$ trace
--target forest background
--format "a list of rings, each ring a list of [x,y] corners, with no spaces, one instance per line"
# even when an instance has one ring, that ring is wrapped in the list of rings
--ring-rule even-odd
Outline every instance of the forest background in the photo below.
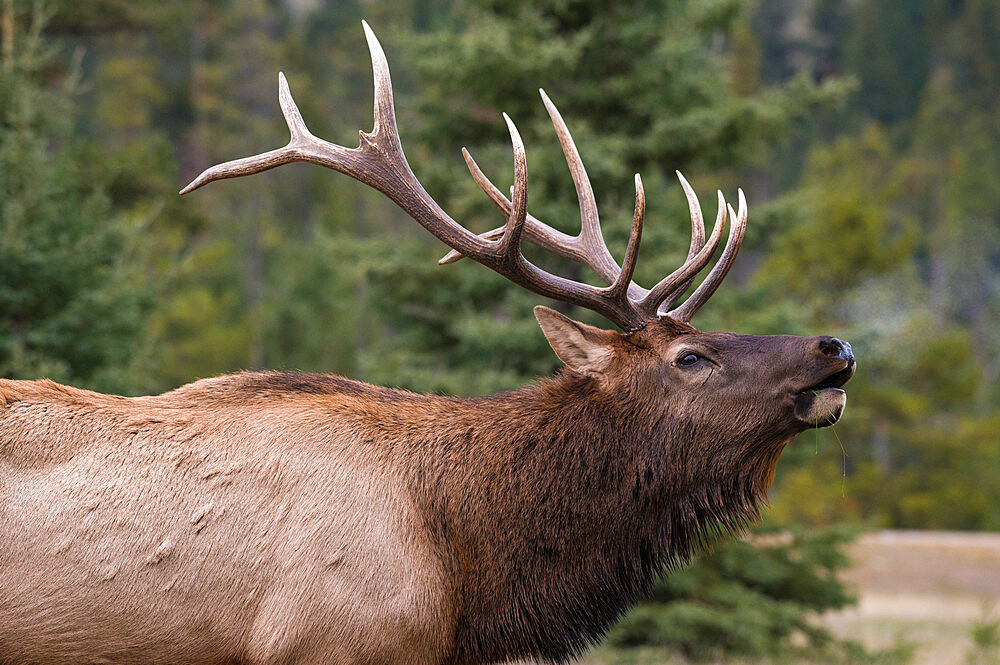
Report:
[[[167,390],[200,377],[249,368],[316,370],[421,391],[476,395],[517,387],[559,367],[530,313],[539,299],[470,261],[438,267],[445,248],[381,196],[347,178],[314,166],[292,165],[246,180],[225,181],[182,198],[175,192],[207,165],[277,147],[287,139],[277,104],[276,72],[284,71],[310,129],[323,138],[350,146],[371,123],[370,63],[359,20],[366,18],[380,37],[392,68],[402,143],[416,174],[448,212],[479,233],[502,222],[467,174],[458,149],[466,145],[502,190],[513,180],[502,110],[518,123],[528,150],[532,213],[570,233],[579,225],[576,195],[536,89],[543,86],[566,117],[594,184],[609,246],[621,257],[631,220],[632,172],[643,176],[650,208],[636,280],[649,284],[681,263],[687,247],[688,215],[673,169],[684,171],[714,217],[713,189],[746,190],[752,214],[743,250],[726,284],[696,319],[698,327],[749,333],[832,334],[850,340],[860,361],[846,415],[835,430],[811,431],[787,448],[778,469],[768,527],[796,532],[818,554],[809,560],[818,581],[842,566],[829,526],[1000,531],[1000,3],[987,0],[636,0],[372,1],[0,0],[0,376],[45,377],[94,390],[138,394]],[[849,599],[832,581],[827,595],[799,590],[799,605],[838,607]],[[573,265],[532,253],[544,266],[593,281]],[[739,580],[739,586],[772,594],[761,581]],[[601,325],[599,317],[562,307],[573,316]],[[692,590],[660,591],[665,602]],[[684,642],[668,630],[664,645]]]

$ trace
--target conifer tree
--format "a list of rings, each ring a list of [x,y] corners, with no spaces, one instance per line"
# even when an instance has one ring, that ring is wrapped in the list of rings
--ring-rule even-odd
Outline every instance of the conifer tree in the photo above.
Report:
[[[26,378],[43,377],[98,389],[127,390],[131,385],[123,372],[148,305],[144,287],[134,281],[129,251],[134,234],[126,217],[112,207],[107,189],[114,170],[92,143],[77,138],[72,130],[76,70],[59,68],[56,53],[42,33],[45,17],[36,5],[34,10],[8,0],[2,5],[2,59],[0,63],[0,376]]]

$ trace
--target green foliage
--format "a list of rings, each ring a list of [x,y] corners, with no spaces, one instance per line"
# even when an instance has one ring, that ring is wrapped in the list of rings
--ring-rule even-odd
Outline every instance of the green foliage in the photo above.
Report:
[[[897,0],[889,3],[870,0],[860,4],[853,14],[854,27],[843,47],[845,64],[861,79],[857,104],[862,105],[866,114],[882,122],[891,122],[911,115],[918,104],[928,75],[931,25],[926,21],[927,2],[923,0]]]
[[[973,624],[970,634],[973,644],[971,650],[967,653],[966,662],[970,665],[987,665],[1000,661],[1000,621],[987,616]]]
[[[760,534],[751,542],[717,543],[710,554],[701,556],[688,566],[661,578],[648,599],[628,614],[609,635],[609,644],[622,648],[658,647],[694,660],[745,658],[749,659],[794,657],[826,662],[868,662],[877,658],[856,645],[835,640],[830,633],[816,624],[815,619],[825,611],[840,609],[854,602],[852,597],[836,576],[849,562],[842,548],[856,535],[848,528]],[[898,662],[905,662],[904,654],[898,654]]]
[[[76,83],[72,69],[54,85],[51,80],[56,53],[46,45],[42,32],[44,18],[38,10],[8,15],[7,43],[13,47],[0,64],[0,340],[0,375],[41,376],[113,390],[123,390],[128,384],[121,371],[127,365],[131,346],[148,306],[147,288],[135,281],[135,271],[127,264],[136,222],[114,208],[107,192],[112,179],[105,159],[92,143],[74,136],[71,118]]]
[[[1000,63],[993,49],[979,49],[971,59],[969,45],[1000,29],[995,12],[975,2],[958,9],[923,3],[924,12],[863,2],[853,20],[863,22],[870,12],[910,12],[924,21],[916,32],[928,34],[939,56],[933,61],[915,46],[899,59],[926,58],[920,102],[889,126],[868,122],[831,143],[810,148],[793,208],[781,208],[774,221],[785,231],[766,248],[768,258],[755,273],[756,291],[767,296],[768,306],[755,317],[772,322],[787,314],[780,301],[791,295],[804,304],[781,323],[795,330],[825,329],[852,340],[861,364],[849,390],[852,404],[837,430],[847,450],[847,478],[841,482],[842,452],[829,431],[819,435],[818,456],[812,446],[796,445],[782,458],[775,490],[775,512],[784,519],[817,524],[848,517],[883,526],[953,529],[996,529],[1000,494],[994,478],[1000,463],[997,415],[1000,344],[995,323],[1000,313],[1000,283],[997,259],[1000,254],[1000,201],[995,184],[1000,178],[1000,139],[994,111],[981,108],[983,89],[992,85],[986,62]],[[858,69],[859,76],[873,76],[882,64]],[[868,113],[881,117],[874,99]]]

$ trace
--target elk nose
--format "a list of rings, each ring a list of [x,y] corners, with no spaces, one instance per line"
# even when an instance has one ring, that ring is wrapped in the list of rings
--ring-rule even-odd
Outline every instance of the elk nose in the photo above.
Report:
[[[833,337],[819,337],[819,348],[820,352],[829,357],[847,360],[849,363],[854,360],[853,352],[849,343],[843,341]]]

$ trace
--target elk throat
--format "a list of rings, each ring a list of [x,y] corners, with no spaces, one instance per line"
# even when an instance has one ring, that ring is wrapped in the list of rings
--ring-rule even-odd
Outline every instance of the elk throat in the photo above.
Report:
[[[740,531],[757,518],[759,505],[779,451],[760,455],[751,469],[719,470],[701,462],[697,468],[686,467],[684,427],[660,416],[653,422],[639,422],[611,409],[595,396],[591,380],[568,372],[536,388],[473,400],[475,408],[452,426],[447,442],[449,465],[423,470],[415,490],[446,568],[458,582],[455,662],[496,662],[533,656],[558,663],[578,654],[601,637],[614,622],[644,594],[662,569],[680,565],[717,533]]]

